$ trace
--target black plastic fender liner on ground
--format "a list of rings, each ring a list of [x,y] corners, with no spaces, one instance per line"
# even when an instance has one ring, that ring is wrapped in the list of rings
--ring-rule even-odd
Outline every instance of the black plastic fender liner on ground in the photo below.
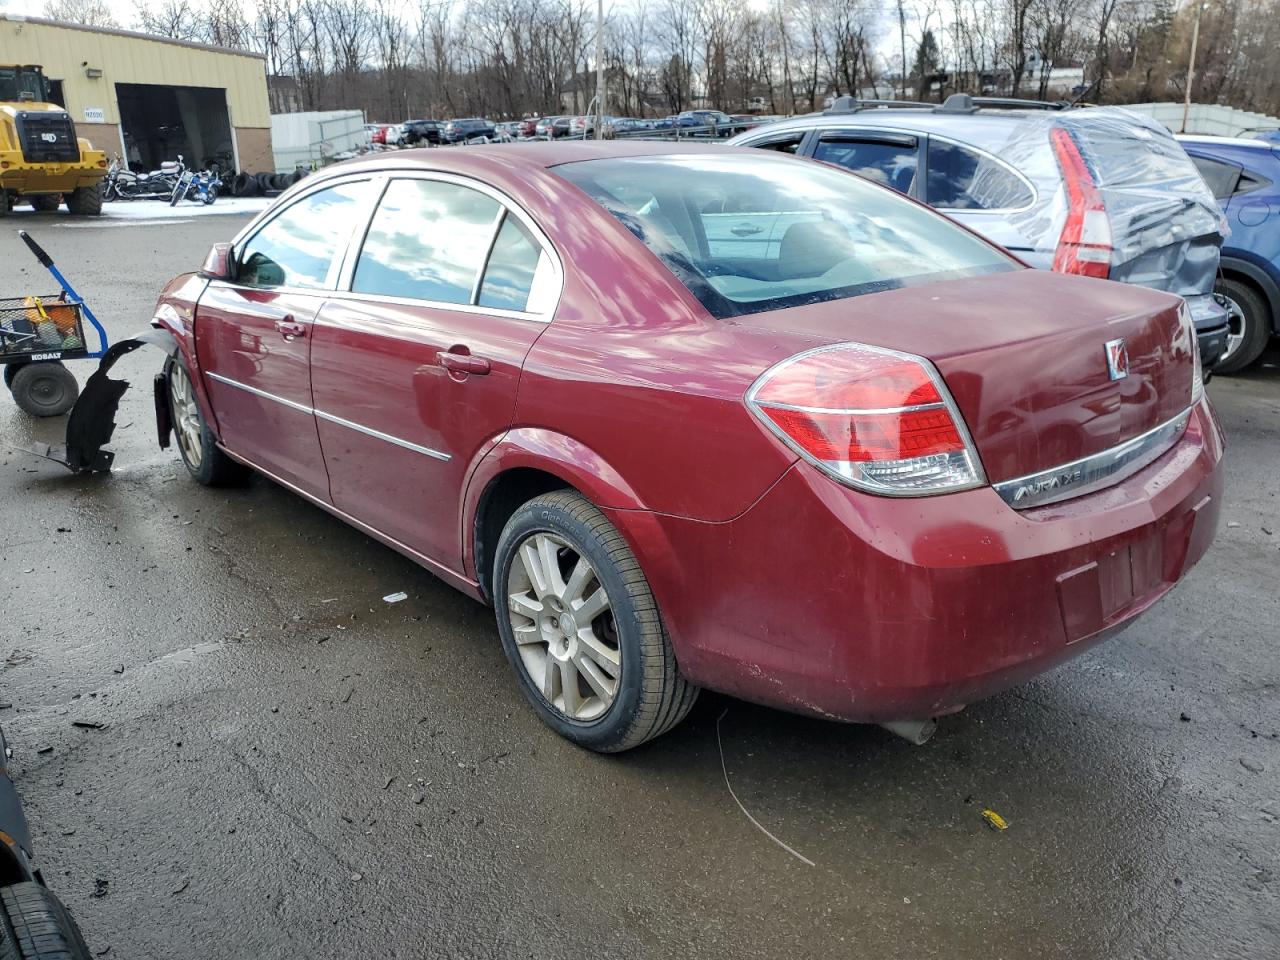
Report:
[[[68,418],[66,440],[64,446],[42,445],[27,448],[28,452],[61,464],[74,473],[109,471],[114,458],[114,453],[101,448],[110,441],[116,426],[114,418],[121,398],[130,385],[128,381],[111,379],[108,374],[113,365],[123,356],[147,344],[153,345],[171,355],[177,350],[177,343],[167,330],[151,329],[132,337],[113,344],[101,359],[98,369],[90,376]]]

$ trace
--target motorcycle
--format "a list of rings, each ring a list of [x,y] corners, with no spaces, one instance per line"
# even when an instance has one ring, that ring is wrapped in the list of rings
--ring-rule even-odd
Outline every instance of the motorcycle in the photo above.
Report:
[[[201,172],[187,171],[180,175],[173,188],[170,198],[170,206],[176,206],[180,200],[185,199],[209,205],[215,202],[219,191],[223,184],[216,169]]]
[[[180,154],[177,161],[167,161],[161,164],[161,169],[140,174],[123,168],[118,157],[108,169],[107,185],[104,189],[104,199],[118,200],[149,199],[170,199],[177,183],[186,170],[183,158]]]

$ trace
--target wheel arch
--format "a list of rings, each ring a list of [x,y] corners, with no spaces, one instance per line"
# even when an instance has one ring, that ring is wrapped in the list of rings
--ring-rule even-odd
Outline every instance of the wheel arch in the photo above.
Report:
[[[603,457],[579,441],[553,431],[535,428],[518,428],[508,432],[478,462],[467,485],[462,520],[463,563],[465,571],[477,581],[486,600],[491,600],[490,591],[494,547],[508,519],[519,506],[535,496],[558,489],[575,489],[600,509],[640,510],[645,508],[632,488]]]
[[[1220,262],[1220,270],[1224,278],[1242,280],[1249,283],[1258,289],[1269,307],[1271,314],[1271,328],[1273,333],[1280,333],[1280,285],[1265,269],[1253,262],[1239,257],[1223,255]]]

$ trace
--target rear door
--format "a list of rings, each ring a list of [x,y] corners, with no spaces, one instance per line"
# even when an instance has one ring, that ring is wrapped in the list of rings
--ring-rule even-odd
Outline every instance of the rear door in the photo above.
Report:
[[[312,350],[312,383],[318,430],[335,507],[447,568],[461,569],[460,502],[469,468],[510,426],[523,359],[549,321],[559,296],[562,272],[553,250],[530,219],[505,198],[475,181],[441,174],[403,175],[388,177],[366,236],[349,253],[340,286],[317,320]]]
[[[236,280],[211,282],[199,301],[195,326],[197,353],[218,423],[221,441],[228,449],[311,496],[328,501],[329,489],[314,418],[309,367],[313,323],[336,280],[341,257],[356,227],[367,217],[372,184],[366,177],[314,189],[281,209],[235,248]]]

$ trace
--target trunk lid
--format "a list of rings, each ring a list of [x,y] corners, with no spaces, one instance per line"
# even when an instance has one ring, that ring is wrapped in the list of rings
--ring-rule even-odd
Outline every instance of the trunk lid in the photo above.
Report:
[[[732,323],[744,328],[788,333],[810,345],[855,341],[898,350],[930,359],[942,375],[973,438],[989,482],[996,483],[1056,467],[1116,447],[1177,416],[1190,405],[1193,360],[1191,341],[1179,318],[1179,300],[1137,287],[1028,269],[997,275],[938,283],[735,318]],[[1107,342],[1123,339],[1128,359],[1128,376],[1112,380],[1107,361]]]

